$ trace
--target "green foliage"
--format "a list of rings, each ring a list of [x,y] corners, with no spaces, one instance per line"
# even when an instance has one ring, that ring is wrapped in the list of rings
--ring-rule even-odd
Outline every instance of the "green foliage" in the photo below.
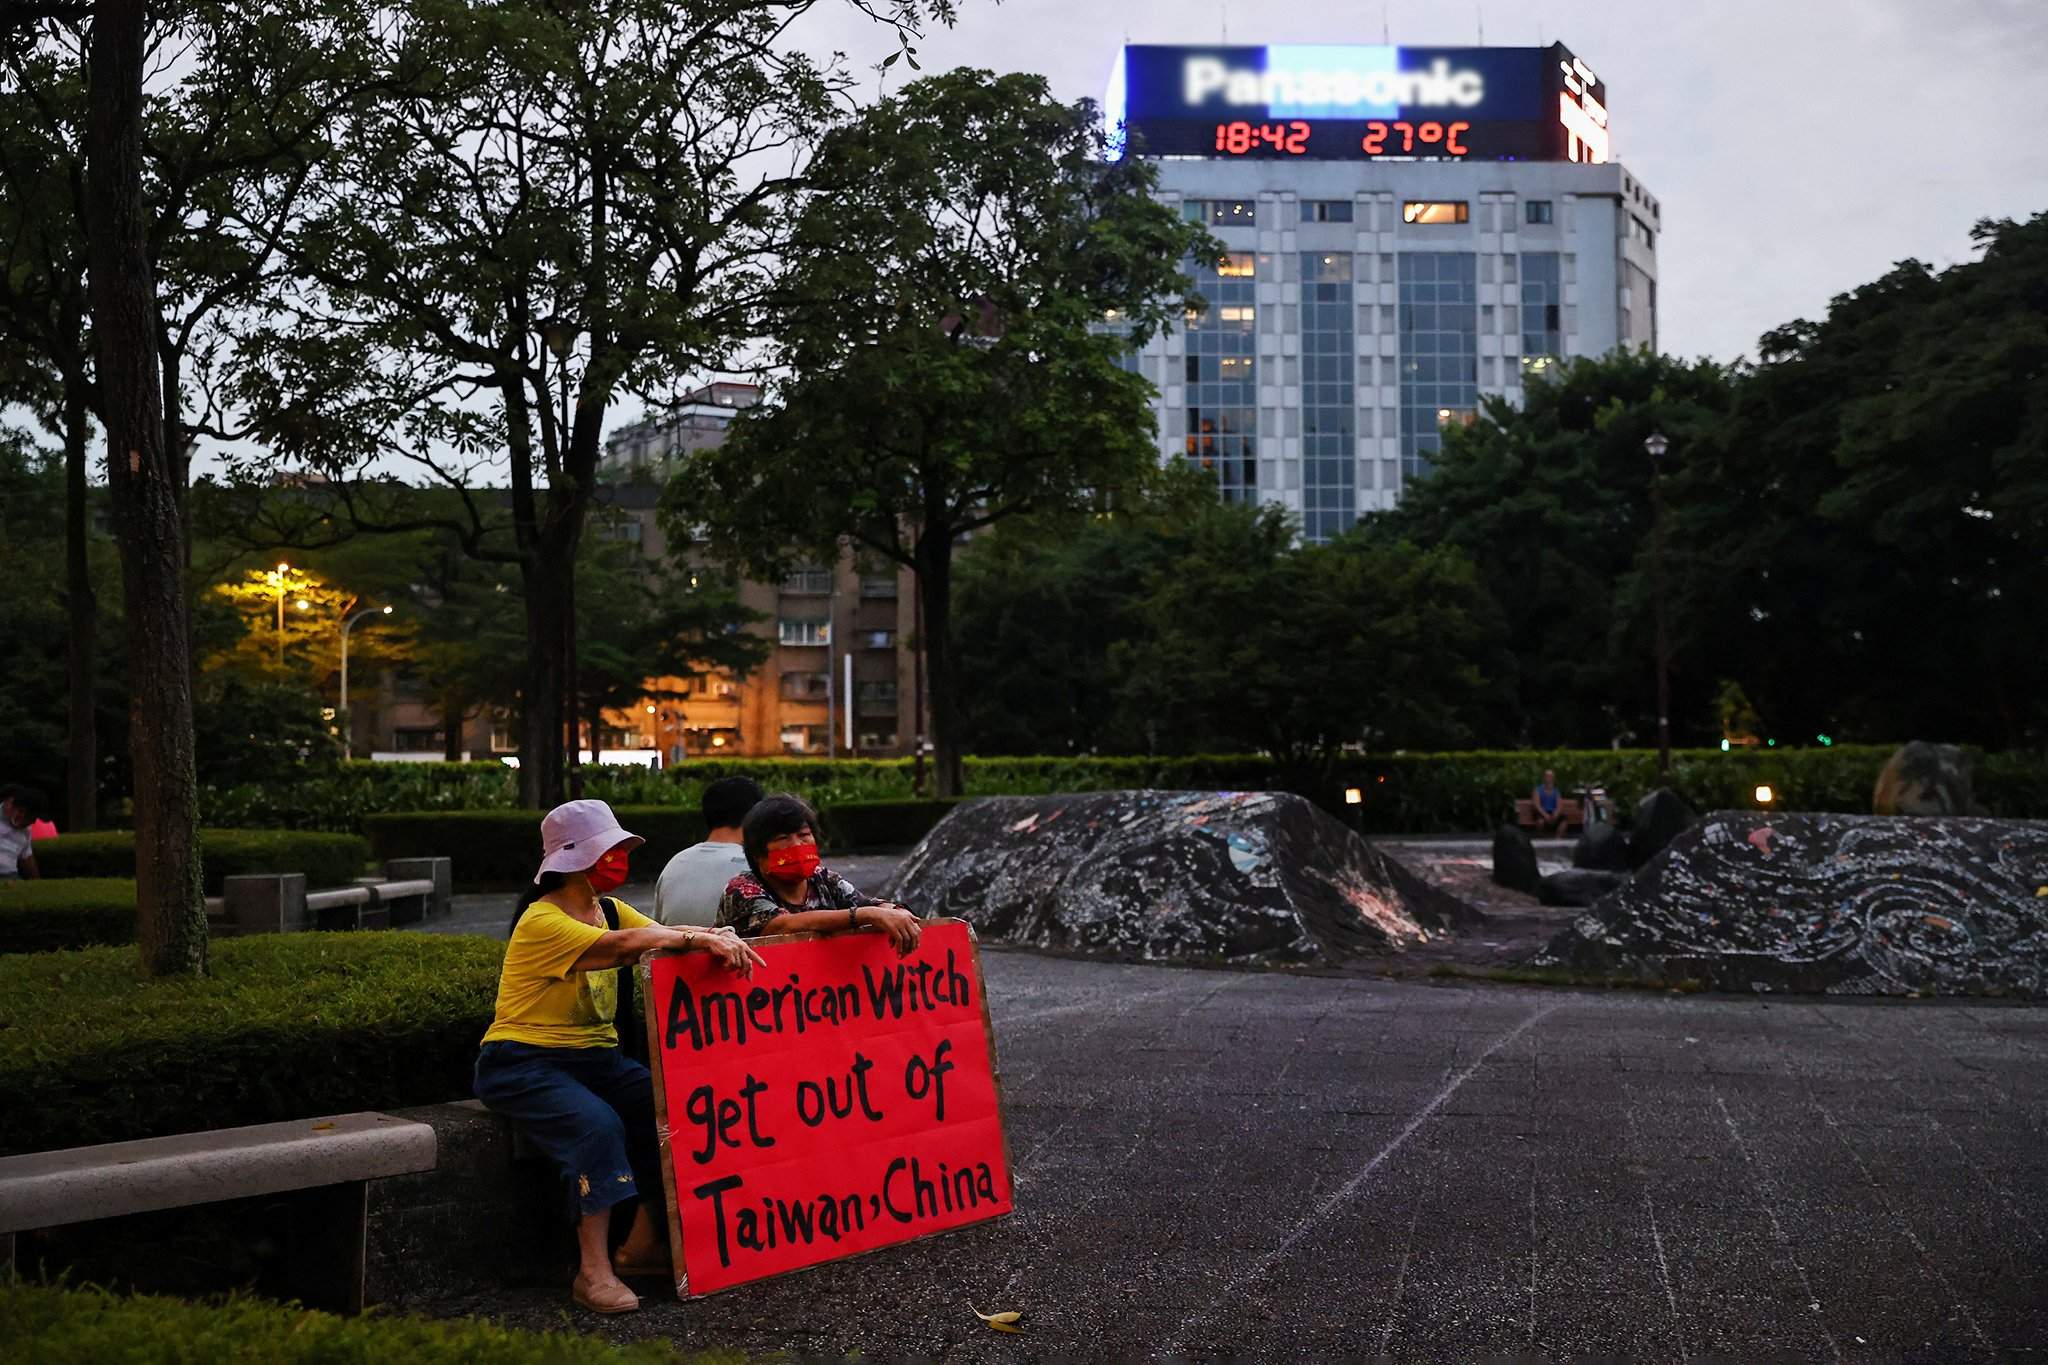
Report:
[[[841,802],[817,807],[825,828],[820,837],[831,850],[840,851],[910,847],[923,838],[957,803],[945,800]]]
[[[0,1356],[45,1365],[100,1365],[112,1361],[158,1360],[274,1363],[278,1365],[375,1365],[399,1360],[411,1365],[462,1365],[485,1360],[497,1365],[740,1365],[746,1358],[735,1352],[685,1353],[661,1338],[618,1345],[582,1332],[529,1332],[469,1319],[440,1320],[384,1314],[346,1318],[242,1295],[204,1304],[157,1296],[122,1297],[91,1288],[75,1289],[0,1283]]]
[[[466,890],[516,890],[530,883],[541,861],[540,824],[542,811],[511,809],[483,811],[394,812],[368,816],[363,824],[378,859],[450,855],[456,885]],[[614,811],[622,826],[647,841],[634,855],[636,875],[650,879],[676,850],[701,841],[708,832],[696,807],[614,805]]]
[[[41,952],[82,947],[133,943],[137,932],[135,885],[132,879],[81,877],[68,879],[0,880],[0,954]]]
[[[320,699],[297,681],[252,678],[238,671],[224,670],[200,675],[194,692],[194,723],[199,775],[203,783],[227,786],[252,783],[285,786],[332,771],[340,756],[340,745],[322,715]]]
[[[369,847],[360,835],[296,830],[203,828],[198,832],[206,895],[220,895],[222,878],[235,875],[304,872],[311,890],[347,886],[364,871]],[[135,873],[135,834],[131,831],[115,830],[62,836],[36,844],[38,867],[49,878],[133,877]]]
[[[228,939],[211,945],[209,975],[140,981],[136,978],[133,950],[117,947],[0,957],[0,1155],[367,1109],[386,1109],[466,1097],[478,1043],[492,1016],[502,945],[489,939],[443,935],[302,933]]]

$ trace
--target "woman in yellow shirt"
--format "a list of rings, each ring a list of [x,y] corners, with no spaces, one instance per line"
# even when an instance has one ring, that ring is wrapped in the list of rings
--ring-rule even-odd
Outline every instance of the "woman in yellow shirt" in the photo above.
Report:
[[[475,1093],[489,1108],[514,1120],[563,1172],[577,1215],[580,1267],[571,1292],[577,1304],[601,1313],[632,1312],[640,1303],[617,1274],[666,1271],[651,1211],[661,1191],[652,1081],[648,1068],[621,1054],[615,1019],[624,968],[652,949],[702,948],[742,976],[750,976],[760,957],[731,932],[662,926],[621,902],[611,901],[617,928],[610,927],[605,894],[625,883],[629,852],[644,840],[620,828],[608,804],[581,799],[557,807],[541,821],[544,862],[517,910],[501,974],[494,1020],[483,1040],[475,1070]],[[614,1262],[606,1256],[613,1206],[638,1198],[631,1229]]]

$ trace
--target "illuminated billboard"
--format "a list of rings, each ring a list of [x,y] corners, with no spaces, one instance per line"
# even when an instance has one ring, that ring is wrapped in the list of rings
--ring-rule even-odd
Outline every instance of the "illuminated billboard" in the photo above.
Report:
[[[1104,110],[1115,147],[1140,155],[1236,158],[1523,160],[1603,162],[1610,158],[1605,88],[1592,69],[1560,44],[1542,48],[1412,48],[1358,45],[1126,46],[1113,69]]]

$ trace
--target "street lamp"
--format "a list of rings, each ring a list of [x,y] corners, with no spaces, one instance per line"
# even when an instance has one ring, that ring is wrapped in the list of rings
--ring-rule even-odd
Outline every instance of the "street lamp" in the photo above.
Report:
[[[276,627],[275,634],[277,663],[281,669],[284,661],[284,602],[291,566],[286,562],[279,562],[274,571],[265,576],[276,592]]]
[[[1668,779],[1670,770],[1670,741],[1668,673],[1668,647],[1663,570],[1663,512],[1661,492],[1662,459],[1671,445],[1661,431],[1654,431],[1643,443],[1652,463],[1651,488],[1653,535],[1651,562],[1654,611],[1659,760],[1659,776]]]
[[[391,614],[394,610],[392,606],[387,605],[380,608],[368,608],[344,619],[341,631],[339,714],[344,736],[344,759],[352,757],[352,727],[348,709],[348,646],[349,632],[354,622],[366,616]]]

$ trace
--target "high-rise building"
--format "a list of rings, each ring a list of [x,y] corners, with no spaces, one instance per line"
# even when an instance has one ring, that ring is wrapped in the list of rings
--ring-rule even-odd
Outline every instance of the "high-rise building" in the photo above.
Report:
[[[1183,456],[1214,472],[1224,498],[1282,504],[1299,515],[1305,539],[1324,540],[1371,511],[1394,506],[1408,480],[1426,477],[1447,425],[1472,422],[1484,394],[1519,402],[1525,377],[1566,359],[1656,343],[1656,243],[1662,227],[1658,201],[1610,154],[1605,84],[1562,44],[1543,48],[1414,48],[1316,45],[1256,47],[1125,47],[1113,70],[1105,107],[1120,152],[1157,162],[1160,195],[1225,243],[1223,259],[1194,268],[1207,310],[1142,348],[1135,364],[1156,387],[1162,457]]]

